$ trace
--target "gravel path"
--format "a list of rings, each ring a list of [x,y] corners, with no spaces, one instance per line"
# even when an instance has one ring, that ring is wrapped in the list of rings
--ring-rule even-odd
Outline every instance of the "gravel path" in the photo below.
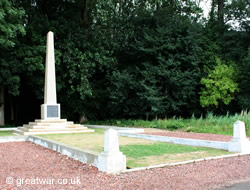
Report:
[[[116,175],[110,175],[100,172],[94,167],[79,162],[53,151],[34,144],[30,142],[14,142],[12,143],[0,143],[0,189],[76,189],[137,189],[164,189],[173,190],[217,189],[222,187],[222,185],[228,185],[232,183],[243,181],[250,180],[250,155],[223,159],[207,161],[184,165],[147,170]],[[10,185],[6,184],[6,177],[9,181]],[[42,185],[38,183],[44,183],[47,185]],[[61,185],[62,182],[66,185]],[[77,184],[70,184],[72,182]]]

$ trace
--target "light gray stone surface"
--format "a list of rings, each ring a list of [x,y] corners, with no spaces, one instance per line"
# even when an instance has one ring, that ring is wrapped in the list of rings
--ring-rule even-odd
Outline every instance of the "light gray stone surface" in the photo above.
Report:
[[[233,137],[229,143],[228,146],[228,151],[232,152],[249,153],[250,153],[250,142],[246,136],[245,123],[241,121],[238,121],[234,123],[234,132]]]
[[[120,127],[114,126],[98,125],[91,125],[87,124],[84,126],[87,126],[89,128],[106,129],[110,129],[111,128],[117,130],[118,132],[133,133],[144,133],[144,129],[140,128],[136,128]]]
[[[105,131],[104,148],[104,152],[110,153],[114,152],[118,152],[120,151],[119,148],[118,134],[116,130],[112,129],[107,129],[109,130]]]
[[[55,64],[54,45],[54,37],[53,32],[49,31],[47,35],[46,57],[45,79],[44,101],[44,103],[41,107],[41,118],[46,120],[49,119],[60,119],[60,104],[57,104],[56,85],[56,81]],[[57,114],[53,113],[53,116],[50,112],[50,107],[56,107]]]
[[[15,130],[13,130],[14,135],[15,134],[24,135],[31,135],[44,134],[48,134],[75,133],[81,133],[94,132],[94,130],[93,129],[89,129],[83,125],[75,124],[72,122],[65,119],[57,119],[55,120],[35,120],[35,122],[29,122],[29,124],[27,125],[23,125],[23,127],[19,127]]]
[[[54,37],[53,32],[49,31],[47,35],[46,55],[46,59],[45,78],[45,83],[44,100],[44,104],[47,104],[52,105],[57,104],[56,87],[56,81],[55,68],[55,64],[54,45]]]
[[[250,181],[246,181],[248,182],[243,182],[235,184],[229,187],[224,189],[225,190],[250,190]]]
[[[0,143],[13,142],[19,142],[26,141],[27,140],[27,136],[2,136],[4,137],[0,137]]]
[[[0,131],[12,131],[18,129],[15,127],[16,128],[12,127],[14,128],[0,128]]]
[[[105,131],[104,148],[104,152],[101,153],[98,157],[98,168],[101,172],[102,171],[109,173],[114,173],[122,171],[126,169],[126,157],[121,151],[120,153],[119,147],[118,134],[116,130],[112,129],[107,129],[109,130]]]
[[[91,151],[87,150],[79,149],[75,147],[71,147],[71,146],[60,143],[50,140],[40,137],[33,136],[29,136],[27,139],[27,140],[44,147],[47,148],[48,148],[61,153],[62,154],[66,155],[76,160],[80,161],[84,163],[90,164],[94,166],[98,167],[98,153]]]
[[[149,140],[163,142],[171,143],[175,144],[188,145],[193,146],[206,147],[211,148],[228,150],[228,143],[226,142],[213,141],[203,140],[192,139],[182,138],[171,137],[161,136],[151,135],[137,134],[133,134],[129,133],[119,132],[119,136],[123,136],[135,138],[139,138]]]

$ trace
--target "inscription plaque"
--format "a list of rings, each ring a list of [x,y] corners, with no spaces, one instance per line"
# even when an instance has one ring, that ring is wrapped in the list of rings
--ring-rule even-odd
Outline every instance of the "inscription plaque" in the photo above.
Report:
[[[54,105],[56,106],[47,106],[47,115],[48,119],[50,117],[58,117],[58,106]]]

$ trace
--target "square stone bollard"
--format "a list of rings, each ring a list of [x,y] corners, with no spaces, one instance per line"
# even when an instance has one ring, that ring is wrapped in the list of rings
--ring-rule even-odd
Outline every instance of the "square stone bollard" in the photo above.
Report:
[[[228,147],[228,151],[231,152],[249,153],[250,153],[250,142],[247,138],[246,135],[245,126],[244,122],[240,121],[238,121],[234,123],[234,128],[233,137],[230,142],[229,140]]]
[[[101,172],[102,171],[109,173],[114,173],[119,172],[126,169],[126,157],[121,151],[120,153],[119,147],[118,134],[116,130],[112,129],[107,129],[109,130],[105,131],[104,148],[104,152],[101,153],[98,157],[98,168]]]

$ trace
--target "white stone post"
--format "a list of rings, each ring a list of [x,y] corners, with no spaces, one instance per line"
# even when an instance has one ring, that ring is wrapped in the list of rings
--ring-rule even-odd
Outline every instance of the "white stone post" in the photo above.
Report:
[[[118,134],[116,130],[112,129],[107,129],[109,130],[105,131],[104,145],[104,152],[101,153],[98,157],[98,168],[101,172],[102,171],[109,173],[113,173],[121,171],[126,169],[126,157],[121,151],[120,153],[119,147]]]
[[[44,99],[44,103],[41,107],[41,118],[47,120],[52,119],[52,120],[56,119],[60,119],[60,104],[57,104],[56,87],[56,82],[55,65],[54,46],[54,41],[53,32],[49,31],[47,35],[46,57],[45,79]]]
[[[228,146],[228,151],[231,152],[249,153],[250,153],[250,142],[247,138],[246,135],[245,126],[244,122],[240,121],[238,121],[234,123],[234,132],[233,137],[229,143]]]

